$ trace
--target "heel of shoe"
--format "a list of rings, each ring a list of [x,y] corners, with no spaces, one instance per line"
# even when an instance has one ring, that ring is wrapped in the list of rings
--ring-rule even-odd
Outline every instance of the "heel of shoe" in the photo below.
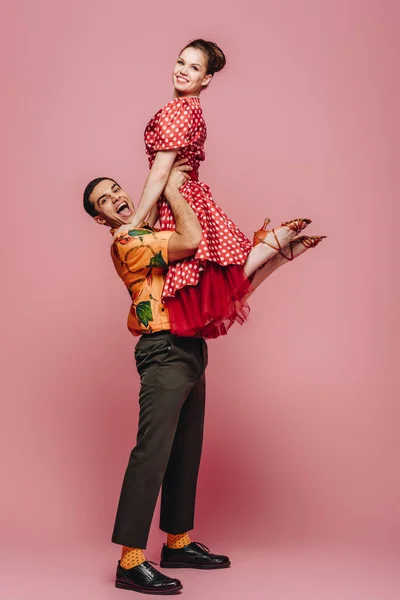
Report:
[[[265,238],[268,232],[268,231],[267,227],[270,222],[270,218],[265,218],[264,223],[261,229],[256,232],[254,232],[253,241],[253,247],[262,242]]]

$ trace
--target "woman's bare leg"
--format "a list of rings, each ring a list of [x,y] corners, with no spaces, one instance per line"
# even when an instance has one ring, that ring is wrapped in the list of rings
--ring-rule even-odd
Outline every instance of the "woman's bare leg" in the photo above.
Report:
[[[251,291],[249,294],[250,297],[254,292],[269,276],[286,262],[288,262],[281,254],[277,254],[255,272],[251,282]]]
[[[249,296],[258,288],[261,283],[280,267],[290,261],[286,258],[282,254],[278,253],[260,268],[256,271],[252,279],[252,289]],[[313,236],[308,239],[310,240],[314,240],[312,245],[305,246],[302,242],[301,239],[292,241],[291,246],[293,254],[293,258],[296,258],[305,252],[310,248],[315,246],[326,236]]]
[[[296,236],[303,229],[312,221],[309,220],[294,220],[300,222],[300,226],[298,229],[283,225],[268,232],[268,233],[262,242],[253,247],[249,254],[246,262],[244,266],[244,271],[247,277],[250,277],[253,273],[274,256],[279,253],[280,249],[284,249]],[[289,222],[293,224],[295,222]]]

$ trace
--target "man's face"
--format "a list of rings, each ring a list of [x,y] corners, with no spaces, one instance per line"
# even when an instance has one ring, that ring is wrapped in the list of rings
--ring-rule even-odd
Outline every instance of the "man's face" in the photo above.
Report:
[[[115,228],[121,225],[130,223],[133,217],[135,212],[131,198],[122,190],[118,184],[111,180],[105,179],[98,184],[93,190],[90,196],[90,200],[98,213],[94,218],[99,224],[106,225]]]

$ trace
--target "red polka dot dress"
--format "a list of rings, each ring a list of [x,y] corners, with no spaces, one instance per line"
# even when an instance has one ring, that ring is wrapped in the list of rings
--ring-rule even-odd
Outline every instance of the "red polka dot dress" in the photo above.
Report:
[[[204,146],[206,138],[206,128],[199,99],[195,97],[174,99],[156,113],[145,129],[145,144],[151,168],[158,151],[179,150],[177,158],[186,158],[194,170],[189,173],[192,179],[183,185],[180,191],[197,215],[203,235],[195,257],[177,262],[169,267],[163,291],[163,300],[169,311],[172,332],[181,335],[211,338],[224,334],[235,321],[242,323],[247,317],[249,310],[245,297],[249,290],[250,282],[244,273],[243,266],[252,247],[251,242],[216,204],[213,199],[209,187],[198,179],[199,163],[205,159]],[[158,200],[161,230],[175,230],[175,225],[172,211],[165,199]]]

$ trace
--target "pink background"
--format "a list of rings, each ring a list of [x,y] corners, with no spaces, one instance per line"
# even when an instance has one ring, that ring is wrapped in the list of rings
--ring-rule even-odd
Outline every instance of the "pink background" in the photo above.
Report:
[[[399,205],[395,195],[395,138],[398,121],[398,4],[386,0],[253,0],[234,6],[229,1],[175,4],[159,1],[140,5],[130,0],[53,2],[49,1],[4,3],[2,119],[6,134],[2,144],[3,225],[1,239],[3,260],[2,453],[4,472],[0,501],[4,561],[7,557],[7,600],[54,593],[46,569],[60,586],[57,597],[119,597],[110,584],[119,549],[109,542],[122,477],[136,433],[138,380],[133,361],[134,339],[125,328],[130,299],[114,272],[109,255],[110,236],[83,213],[81,197],[85,184],[95,176],[113,176],[137,199],[148,171],[142,136],[146,121],[173,95],[169,76],[178,50],[195,36],[215,40],[227,53],[228,65],[201,98],[209,133],[201,176],[211,187],[216,200],[249,236],[269,215],[275,224],[298,215],[313,218],[309,232],[330,236],[320,247],[273,275],[253,297],[251,322],[209,345],[208,404],[205,443],[198,495],[197,524],[192,537],[236,558],[236,571],[215,574],[212,585],[198,573],[184,574],[192,598],[216,598],[235,597],[246,576],[243,554],[259,565],[250,589],[256,599],[265,596],[265,572],[275,598],[292,598],[290,584],[299,597],[322,597],[306,578],[315,576],[313,548],[361,548],[385,552],[400,548],[400,517],[398,369],[398,267],[396,258]],[[369,597],[357,583],[338,592],[332,582],[348,582],[346,572],[329,565],[347,563],[339,552],[317,571],[333,598]],[[388,599],[398,583],[380,573],[375,598]],[[157,560],[161,540],[156,518],[147,554]],[[86,580],[83,566],[89,547],[99,568]],[[21,577],[21,564],[28,568],[30,582]],[[280,548],[300,548],[295,554],[282,554]],[[363,580],[372,571],[362,563]]]

